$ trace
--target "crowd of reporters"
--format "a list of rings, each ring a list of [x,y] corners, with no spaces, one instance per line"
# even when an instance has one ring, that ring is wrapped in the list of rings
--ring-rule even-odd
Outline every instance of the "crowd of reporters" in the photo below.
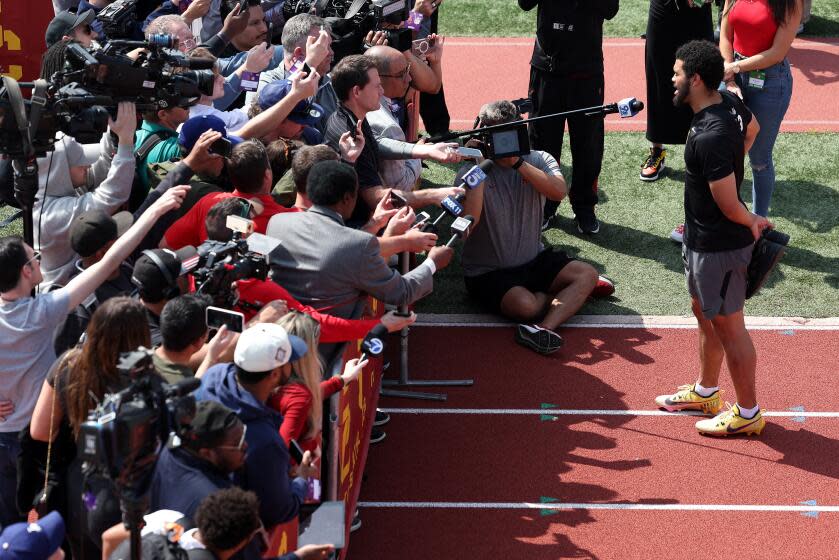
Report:
[[[416,315],[388,312],[379,318],[362,318],[368,294],[394,306],[412,303],[432,291],[432,275],[451,261],[452,249],[436,246],[437,235],[414,228],[414,209],[394,207],[390,187],[402,188],[414,207],[462,193],[462,188],[429,189],[415,194],[423,159],[460,162],[453,144],[407,144],[408,88],[434,94],[441,86],[442,37],[432,36],[438,47],[426,57],[386,46],[385,32],[372,32],[364,38],[370,55],[347,55],[334,67],[330,24],[308,12],[283,20],[277,9],[254,0],[223,2],[165,2],[128,30],[128,40],[168,34],[183,56],[212,61],[212,85],[189,104],[151,107],[122,100],[114,107],[100,144],[86,144],[59,132],[53,149],[39,157],[32,246],[16,235],[0,239],[0,361],[3,365],[0,506],[5,558],[56,558],[61,547],[74,558],[127,557],[118,482],[95,471],[77,445],[92,411],[133,382],[120,369],[121,356],[146,347],[161,384],[200,378],[195,412],[188,424],[179,424],[159,454],[149,486],[144,551],[171,521],[158,522],[171,509],[189,530],[178,546],[188,551],[203,550],[215,558],[261,558],[265,531],[298,517],[321,467],[324,400],[355,381],[368,360],[340,363],[340,343],[362,339],[376,324],[393,333],[412,323]],[[107,43],[109,2],[56,2],[57,15],[47,30],[41,77],[48,80],[66,69],[69,52],[79,46],[94,53]],[[210,305],[243,315],[245,328],[209,328],[205,321]],[[404,277],[390,267],[387,259],[401,252],[426,253],[425,262]],[[295,558],[326,558],[332,546],[302,546]],[[41,518],[19,535],[16,528],[34,508]],[[364,117],[369,113],[381,114],[374,130]],[[121,55],[142,61],[142,48]],[[289,455],[291,445],[304,451],[296,460]],[[433,10],[422,1],[416,6],[430,16]]]

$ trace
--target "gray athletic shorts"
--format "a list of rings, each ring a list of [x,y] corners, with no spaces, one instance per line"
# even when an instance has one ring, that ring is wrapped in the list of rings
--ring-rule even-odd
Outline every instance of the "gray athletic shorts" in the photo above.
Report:
[[[688,290],[691,296],[699,301],[704,318],[709,320],[718,315],[726,315],[742,310],[744,306],[747,282],[747,268],[753,252],[753,243],[741,249],[717,252],[696,252],[683,245],[682,254]]]

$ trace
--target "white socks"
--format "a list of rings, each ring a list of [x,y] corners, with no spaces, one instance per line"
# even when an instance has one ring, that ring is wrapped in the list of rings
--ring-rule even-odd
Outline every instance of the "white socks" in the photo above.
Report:
[[[749,419],[753,418],[759,411],[759,405],[752,408],[745,408],[738,404],[739,412],[739,416],[744,418]]]
[[[703,397],[709,397],[717,391],[718,391],[718,387],[704,388],[699,382],[695,382],[694,391],[698,394]]]

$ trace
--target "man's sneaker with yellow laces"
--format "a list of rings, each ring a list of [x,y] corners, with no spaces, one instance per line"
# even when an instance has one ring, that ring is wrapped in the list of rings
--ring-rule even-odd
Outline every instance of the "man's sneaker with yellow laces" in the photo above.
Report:
[[[713,436],[726,436],[746,434],[747,435],[759,435],[765,426],[765,421],[762,416],[762,412],[759,409],[753,418],[745,418],[740,415],[740,407],[736,404],[710,419],[706,419],[696,422],[696,428],[701,434]]]
[[[650,149],[650,154],[642,166],[640,174],[640,179],[649,182],[658,180],[665,168],[666,150],[660,148],[654,147]]]
[[[655,401],[658,406],[668,411],[672,412],[686,410],[699,410],[707,414],[717,414],[722,407],[719,389],[706,398],[695,391],[695,384],[680,386],[678,391],[674,394],[658,396]]]

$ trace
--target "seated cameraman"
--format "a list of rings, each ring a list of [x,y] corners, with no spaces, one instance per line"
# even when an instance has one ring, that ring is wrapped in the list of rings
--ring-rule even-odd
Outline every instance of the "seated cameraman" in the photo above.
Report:
[[[331,48],[331,26],[321,18],[312,14],[304,13],[295,15],[286,21],[282,31],[283,62],[274,69],[265,71],[260,74],[257,92],[247,92],[245,100],[246,106],[251,105],[266,86],[276,81],[289,79],[291,74],[302,68],[304,63],[317,72],[321,78],[312,101],[322,107],[323,112],[319,121],[315,126],[323,135],[329,116],[337,110],[338,100],[328,74],[332,64],[334,54]]]
[[[165,247],[178,249],[190,245],[196,247],[208,238],[204,221],[211,207],[224,198],[236,197],[251,201],[253,207],[258,205],[258,211],[254,217],[255,230],[260,233],[265,233],[268,221],[273,215],[293,211],[276,203],[270,194],[274,183],[271,168],[264,146],[258,140],[249,140],[234,146],[231,154],[227,161],[227,169],[229,177],[235,189],[232,193],[213,193],[204,197],[188,212],[171,226],[164,236]]]
[[[81,258],[76,261],[75,269],[70,278],[71,279],[101,260],[117,238],[124,234],[133,222],[133,217],[127,212],[119,212],[113,217],[100,210],[93,210],[81,214],[74,219],[70,229],[70,242],[73,249]],[[123,261],[94,292],[70,313],[55,334],[55,351],[57,356],[79,343],[95,310],[104,302],[113,297],[131,294],[135,288],[131,282],[132,266],[127,261]]]
[[[474,189],[467,191],[463,204],[464,213],[474,217],[471,234],[466,238],[462,258],[466,287],[471,296],[491,310],[524,323],[517,326],[516,341],[541,354],[547,354],[560,349],[562,338],[553,331],[579,310],[598,283],[598,272],[589,264],[574,260],[562,251],[544,247],[541,241],[542,214],[546,199],[560,201],[567,195],[567,187],[558,164],[549,153],[535,150],[524,156],[497,159],[487,173],[487,179]],[[519,120],[521,115],[510,101],[497,101],[483,106],[479,114],[480,125],[489,126]],[[460,181],[466,170],[465,166],[458,173],[455,181]]]
[[[260,500],[260,517],[265,527],[269,529],[296,516],[306,494],[307,484],[305,477],[316,475],[319,469],[312,466],[312,454],[307,451],[293,481],[289,479],[290,458],[288,450],[279,434],[282,416],[266,405],[268,399],[280,385],[286,382],[292,373],[291,362],[298,360],[308,351],[302,339],[289,335],[277,324],[261,323],[247,329],[239,336],[234,353],[234,363],[219,364],[209,368],[201,380],[201,387],[195,396],[200,400],[213,400],[225,405],[236,413],[246,426],[245,439],[248,450],[243,471],[237,475],[237,482],[244,488],[255,491]]]
[[[110,131],[117,135],[119,143],[112,161],[106,161],[110,156],[101,157],[92,168],[83,164],[90,162],[86,155],[88,150],[71,138],[64,136],[56,143],[57,149],[45,158],[39,158],[39,193],[33,206],[34,226],[34,241],[42,256],[44,288],[54,283],[65,284],[73,270],[77,256],[70,246],[69,229],[74,217],[86,211],[99,209],[109,214],[115,213],[130,197],[136,159],[133,154],[136,114],[133,103],[120,102],[117,119],[109,122]],[[102,176],[102,166],[108,167],[107,176],[95,190],[88,190],[96,182],[89,177]],[[103,139],[103,146],[111,145],[111,139]]]
[[[431,159],[444,163],[452,163],[462,160],[455,150],[457,143],[440,143],[432,145],[407,143],[389,139],[377,139],[366,119],[367,114],[380,108],[382,84],[379,74],[372,59],[363,55],[350,55],[341,60],[332,71],[332,83],[340,102],[339,108],[329,119],[325,139],[329,146],[338,151],[341,137],[346,133],[364,137],[364,147],[354,165],[359,177],[360,187],[358,205],[354,210],[350,223],[361,224],[366,222],[372,208],[381,200],[386,188],[379,174],[381,159]],[[438,189],[428,189],[407,193],[408,205],[416,207],[438,204],[447,196],[462,194],[462,189],[453,187]]]
[[[175,447],[166,446],[160,454],[152,480],[149,499],[151,511],[166,509],[178,511],[190,519],[195,519],[195,514],[202,500],[215,491],[234,486],[230,475],[244,466],[247,449],[245,438],[245,426],[234,411],[215,401],[202,401],[196,404],[196,412],[189,426],[183,426],[178,430],[179,446]]]

